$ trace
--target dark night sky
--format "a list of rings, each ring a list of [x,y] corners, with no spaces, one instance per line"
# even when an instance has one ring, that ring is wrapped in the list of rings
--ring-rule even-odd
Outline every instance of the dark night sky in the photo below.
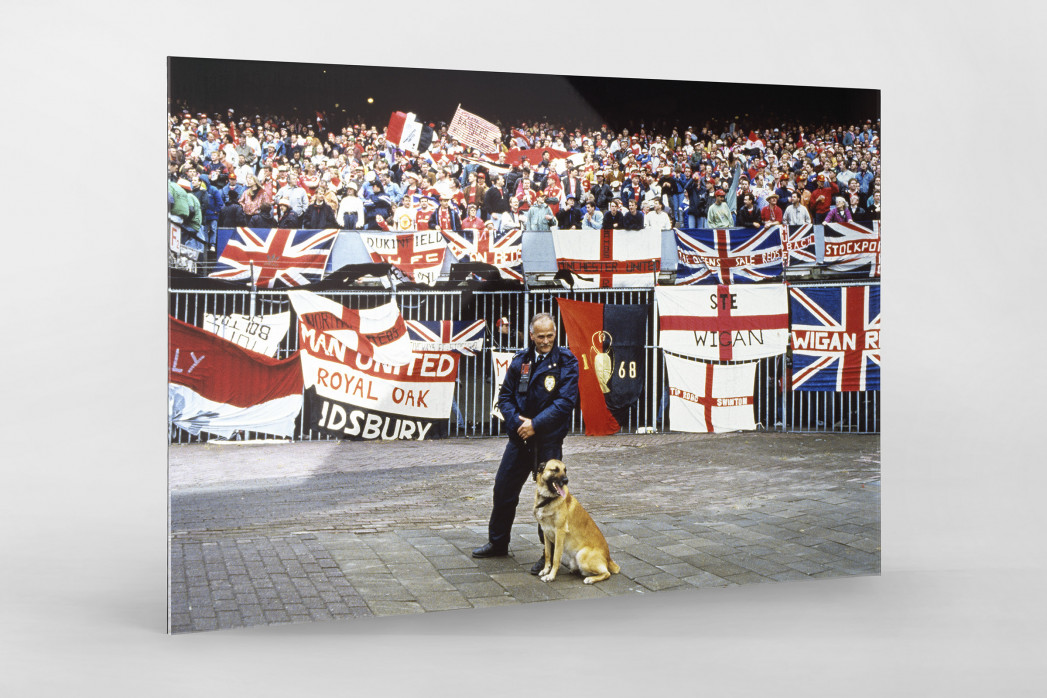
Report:
[[[594,77],[569,77],[531,74],[181,58],[169,59],[169,94],[172,108],[186,105],[194,111],[223,112],[229,107],[245,113],[312,116],[316,110],[325,110],[333,127],[363,119],[368,125],[385,126],[392,111],[414,111],[420,119],[433,122],[450,121],[458,104],[488,120],[514,124],[544,119],[571,127],[581,125],[594,128],[605,122],[612,128],[671,125],[700,127],[710,118],[724,124],[737,116],[743,128],[776,127],[787,121],[806,125],[847,124],[879,118],[880,98],[878,89],[779,86]]]

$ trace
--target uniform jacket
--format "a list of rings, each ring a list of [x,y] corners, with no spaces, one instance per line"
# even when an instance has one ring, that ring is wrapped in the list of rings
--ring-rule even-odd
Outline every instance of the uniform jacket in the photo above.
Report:
[[[535,354],[533,347],[517,353],[512,360],[498,395],[498,406],[504,418],[510,441],[518,445],[524,444],[516,429],[522,424],[520,417],[531,418],[539,453],[546,444],[559,444],[569,431],[571,414],[578,404],[578,361],[566,347],[554,346],[538,367],[534,366]],[[526,393],[518,392],[524,364],[529,366],[530,375]]]

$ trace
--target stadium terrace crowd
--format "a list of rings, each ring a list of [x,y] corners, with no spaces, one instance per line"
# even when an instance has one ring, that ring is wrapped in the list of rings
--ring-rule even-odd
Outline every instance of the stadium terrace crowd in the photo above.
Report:
[[[572,229],[712,228],[878,220],[881,212],[879,120],[850,125],[786,126],[747,131],[739,128],[673,128],[667,132],[569,128],[545,123],[504,126],[501,151],[487,154],[460,145],[440,124],[426,153],[401,152],[385,140],[385,128],[358,124],[330,129],[322,115],[307,124],[275,116],[194,113],[185,108],[168,116],[168,215],[182,230],[183,244],[201,250],[214,249],[218,227],[402,230],[485,228],[490,231]]]

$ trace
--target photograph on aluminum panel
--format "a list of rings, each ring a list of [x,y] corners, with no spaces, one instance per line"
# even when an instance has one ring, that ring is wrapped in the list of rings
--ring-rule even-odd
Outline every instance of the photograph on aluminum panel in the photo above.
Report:
[[[175,58],[169,62],[168,138],[170,629],[174,633],[311,620],[332,620],[880,573],[880,96],[878,90]]]

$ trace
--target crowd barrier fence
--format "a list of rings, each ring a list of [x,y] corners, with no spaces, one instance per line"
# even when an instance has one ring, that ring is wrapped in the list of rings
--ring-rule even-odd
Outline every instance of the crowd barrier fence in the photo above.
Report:
[[[395,298],[405,320],[485,319],[488,330],[483,349],[474,356],[462,356],[455,393],[456,411],[448,416],[447,431],[449,437],[487,437],[505,434],[503,425],[492,414],[495,396],[492,351],[512,352],[526,347],[528,318],[539,312],[549,312],[557,318],[556,297],[612,304],[641,304],[650,306],[645,332],[646,386],[636,407],[631,410],[622,431],[633,433],[663,433],[672,431],[662,350],[656,344],[657,317],[653,288],[569,290],[531,288],[524,291],[462,291],[457,289],[390,292],[382,289],[357,289],[320,294],[345,304],[352,298],[355,307],[374,307]],[[843,392],[792,392],[788,382],[789,353],[758,360],[754,408],[758,430],[770,432],[830,432],[860,434],[880,433],[879,391]],[[297,320],[285,290],[190,290],[173,288],[169,290],[169,313],[177,319],[202,328],[205,314],[256,316],[291,311],[291,325],[277,352],[276,359],[288,358],[298,350]],[[296,423],[295,440],[326,440],[332,437],[305,428],[310,422],[306,404]],[[208,441],[206,432],[196,436],[171,425],[169,434],[172,445]],[[580,409],[573,412],[571,434],[585,433]],[[878,281],[821,281],[814,285],[878,285]],[[245,440],[273,438],[247,431],[234,437]],[[560,322],[558,329],[559,343],[566,345],[566,332]],[[497,318],[506,318],[508,322],[497,328]]]

